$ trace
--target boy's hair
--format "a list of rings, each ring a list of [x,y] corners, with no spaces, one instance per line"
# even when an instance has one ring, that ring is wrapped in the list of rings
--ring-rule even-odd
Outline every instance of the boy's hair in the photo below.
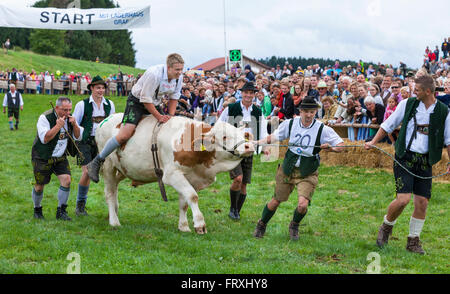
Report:
[[[172,53],[167,56],[167,58],[166,62],[168,67],[172,67],[174,64],[179,63],[184,64],[184,61],[180,54],[174,53]]]

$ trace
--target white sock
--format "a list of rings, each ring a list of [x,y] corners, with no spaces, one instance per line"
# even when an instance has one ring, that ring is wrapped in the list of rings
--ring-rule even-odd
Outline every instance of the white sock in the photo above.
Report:
[[[384,223],[391,226],[394,226],[396,222],[396,220],[395,220],[391,222],[390,223],[387,219],[387,215],[385,215],[384,218]]]
[[[411,216],[410,223],[410,232],[408,237],[420,237],[420,234],[422,230],[425,220],[426,219],[417,219]]]

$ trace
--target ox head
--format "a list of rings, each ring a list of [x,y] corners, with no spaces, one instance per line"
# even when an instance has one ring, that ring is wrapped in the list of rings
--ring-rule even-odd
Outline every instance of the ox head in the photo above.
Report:
[[[253,138],[251,134],[245,132],[243,127],[241,128],[237,128],[227,123],[222,122],[218,121],[207,135],[210,137],[214,146],[216,151],[223,151],[227,153],[231,157],[235,157],[239,159],[245,157],[251,156],[255,152],[255,147],[252,142]]]

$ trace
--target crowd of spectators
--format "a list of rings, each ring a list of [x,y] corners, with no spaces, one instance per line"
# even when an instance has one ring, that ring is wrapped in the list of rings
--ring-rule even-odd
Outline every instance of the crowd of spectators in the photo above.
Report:
[[[343,125],[348,127],[348,139],[353,140],[370,140],[378,130],[369,126],[379,125],[391,115],[400,101],[415,96],[415,87],[414,78],[418,75],[425,72],[433,75],[437,85],[436,96],[448,106],[450,101],[450,59],[446,50],[438,63],[438,69],[434,71],[424,63],[423,67],[417,71],[408,71],[406,65],[401,61],[396,69],[391,65],[378,64],[378,66],[369,65],[366,69],[362,61],[352,66],[341,67],[338,60],[332,65],[322,68],[317,64],[295,69],[289,63],[255,74],[249,65],[245,66],[244,71],[234,68],[224,73],[214,72],[208,72],[205,76],[193,75],[185,75],[181,98],[179,102],[178,110],[192,114],[203,115],[209,123],[213,123],[223,110],[230,104],[241,100],[242,96],[239,89],[248,81],[253,81],[259,90],[255,95],[254,104],[260,107],[270,127],[299,114],[299,103],[307,96],[312,96],[321,106],[316,118],[329,125]],[[389,143],[395,142],[396,136],[395,132],[385,140]]]

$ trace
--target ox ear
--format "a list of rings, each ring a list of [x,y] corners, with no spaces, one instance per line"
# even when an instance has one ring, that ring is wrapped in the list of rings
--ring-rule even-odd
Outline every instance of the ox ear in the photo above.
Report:
[[[192,142],[192,145],[193,151],[206,151],[210,152],[214,150],[214,146],[215,140],[213,136],[205,136],[205,135],[200,138],[196,139]]]
[[[252,141],[254,140],[254,136],[250,133],[249,132],[245,132],[244,137],[246,141]]]

